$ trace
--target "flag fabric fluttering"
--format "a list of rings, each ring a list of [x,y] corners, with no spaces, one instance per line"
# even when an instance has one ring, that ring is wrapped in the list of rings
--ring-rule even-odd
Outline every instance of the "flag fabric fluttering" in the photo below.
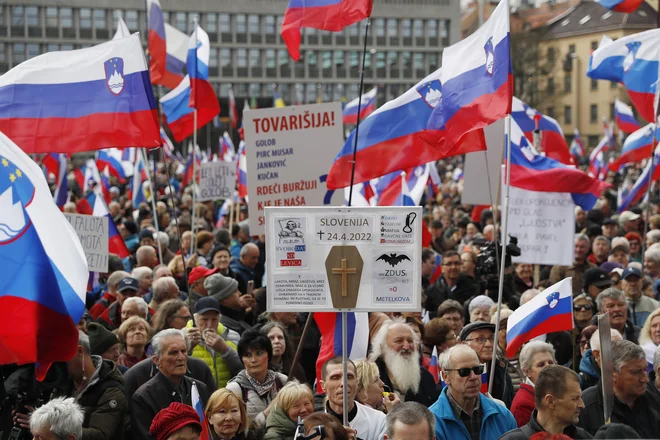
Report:
[[[336,312],[315,312],[313,316],[315,321],[322,336],[320,351],[316,363],[316,367],[317,377],[321,377],[321,368],[326,361],[336,356],[342,355],[342,313]],[[368,314],[365,312],[347,312],[347,320],[346,324],[347,328],[347,346],[348,350],[347,357],[352,360],[362,359],[367,357],[367,348],[369,340],[369,331]],[[320,390],[320,381],[317,381],[317,389]]]
[[[40,153],[57,152],[70,153],[108,148],[133,146],[154,147],[159,146],[157,109],[139,36],[134,34],[125,38],[109,41],[90,48],[67,51],[47,53],[25,61],[0,77],[0,130],[17,144],[27,153]]]
[[[130,36],[130,32],[127,26],[122,17],[119,17],[117,23],[117,29],[113,37],[113,40],[124,38]]]
[[[66,155],[61,153],[54,153],[58,160],[59,164],[56,176],[56,186],[53,197],[58,208],[62,209],[68,200],[68,183],[67,179],[68,171],[68,161]]]
[[[160,131],[160,135],[165,159],[169,160],[173,160],[176,158],[174,145],[167,135],[164,129],[161,126]]]
[[[622,13],[626,14],[630,14],[636,11],[639,7],[642,4],[643,0],[597,0],[595,1],[604,7],[613,11]]]
[[[440,254],[436,253],[435,260],[435,265],[434,270],[432,274],[429,279],[429,284],[433,284],[442,274],[442,269],[441,262],[442,258]]]
[[[204,108],[215,112],[214,118],[220,111],[219,103],[215,91],[209,81],[209,76],[210,42],[208,35],[199,25],[190,37],[188,49],[187,62],[187,69],[190,80],[190,90],[189,106],[197,109]]]
[[[142,203],[150,202],[151,196],[150,184],[146,167],[149,165],[144,161],[143,156],[139,150],[136,156],[136,162],[134,168],[133,178],[131,184],[132,198],[133,206],[137,207]]]
[[[632,205],[644,199],[650,182],[654,182],[660,179],[660,145],[655,149],[653,161],[649,160],[644,169],[637,180],[627,192],[620,195],[620,199],[618,203],[618,212],[621,213],[630,209]]]
[[[281,26],[281,35],[293,60],[299,61],[300,57],[301,28],[309,28],[337,32],[370,16],[372,9],[372,0],[290,0]]]
[[[437,348],[434,344],[432,354],[430,360],[430,364],[428,370],[432,375],[436,384],[438,383],[438,357]]]
[[[640,116],[650,122],[654,122],[654,106],[656,86],[658,79],[658,52],[660,48],[660,29],[653,29],[647,31],[625,36],[614,41],[604,38],[598,48],[591,53],[587,74],[589,78],[608,80],[624,84],[632,101]]]
[[[358,117],[358,104],[360,103],[360,120],[363,120],[375,110],[378,87],[374,87],[372,90],[362,95],[361,102],[359,101],[359,97],[354,99],[345,105],[343,109],[343,124],[356,124]]]
[[[188,106],[191,95],[190,79],[187,74],[179,85],[173,90],[160,99],[166,122],[174,138],[177,142],[181,142],[186,138],[192,135],[195,129],[194,122],[194,109]],[[197,129],[201,128],[213,120],[220,110],[216,95],[214,94],[201,94],[198,96]]]
[[[150,77],[153,84],[161,84],[166,70],[166,59],[167,55],[166,36],[162,9],[159,0],[147,0],[148,34],[149,69],[150,73]]]
[[[625,133],[632,133],[640,129],[640,125],[635,118],[632,108],[619,100],[620,99],[616,98],[614,107],[615,113],[615,120],[617,125],[619,129]]]
[[[537,127],[537,123],[536,119],[538,119],[538,126],[541,136],[541,147],[543,152],[546,156],[568,165],[574,164],[574,160],[570,152],[560,125],[555,119],[542,114],[519,99],[515,97],[513,99],[511,116],[523,131],[532,144],[534,140],[534,132]]]
[[[39,166],[5,135],[0,132],[0,265],[6,275],[0,281],[0,307],[3,312],[3,318],[0,322],[0,364],[12,364],[39,363],[36,370],[37,380],[43,380],[51,362],[68,361],[74,357],[78,343],[78,332],[77,325],[84,313],[88,270],[86,257],[76,232],[54,203],[49,187]]]
[[[221,161],[230,162],[234,162],[236,153],[234,145],[232,141],[231,137],[228,132],[225,131],[220,139],[220,146],[219,157]]]
[[[655,138],[653,131],[654,124],[649,124],[628,136],[624,142],[620,156],[613,162],[609,163],[609,169],[613,171],[619,171],[620,167],[628,163],[639,162],[650,157],[653,146],[654,138],[656,143],[660,137],[660,130],[656,129]]]
[[[184,78],[184,70],[186,66],[186,62],[188,49],[189,36],[165,22],[166,48],[166,66],[161,83],[170,89],[174,89]]]
[[[109,231],[108,238],[108,252],[117,255],[121,258],[125,258],[130,256],[127,246],[119,232],[113,218],[110,213],[102,192],[103,188],[101,181],[92,183],[93,187],[85,194],[85,198],[91,210],[91,215],[108,218]]]
[[[209,427],[204,410],[204,406],[202,401],[195,381],[193,381],[191,389],[191,400],[192,406],[198,414],[202,428],[202,431],[199,437],[199,440],[209,440]]]
[[[98,168],[102,170],[107,167],[111,175],[118,179],[121,183],[125,183],[127,177],[122,164],[122,151],[115,148],[111,148],[109,149],[99,150],[97,154],[97,159],[96,159]]]
[[[351,206],[377,206],[377,198],[372,181],[361,183],[353,186],[353,191],[352,195]],[[345,204],[348,205],[351,187],[346,187],[344,190],[344,194]]]
[[[239,146],[238,152],[237,169],[237,188],[239,197],[244,198],[248,196],[247,179],[247,161],[246,156],[245,145],[246,145],[244,141],[240,141]]]
[[[511,120],[511,186],[532,191],[547,192],[561,192],[570,193],[575,204],[580,206],[586,211],[590,210],[596,203],[603,190],[607,189],[611,185],[593,178],[577,168],[565,165],[550,158],[540,155],[535,149],[515,122]]]
[[[378,206],[412,206],[400,204],[403,200],[403,190],[408,191],[408,197],[414,206],[419,204],[426,188],[429,177],[430,164],[425,164],[403,171],[398,171],[385,175],[378,179],[374,186],[378,202]],[[405,189],[401,182],[402,176],[406,182]]]
[[[583,142],[580,135],[579,131],[576,127],[574,130],[574,137],[570,147],[570,151],[574,158],[577,163],[585,155],[585,151]]]
[[[438,69],[400,96],[378,108],[361,122],[359,130],[354,184],[361,183],[393,172],[407,169],[446,157],[487,149],[482,129],[471,132],[449,153],[442,149],[445,144],[444,128],[437,130],[427,130],[427,121],[433,110],[442,101],[442,88],[440,84],[441,69]],[[354,130],[348,137],[344,145],[336,157],[328,175],[327,186],[330,190],[350,186],[353,155],[356,131]]]
[[[508,357],[514,357],[521,346],[533,338],[553,332],[562,331],[571,331],[574,325],[572,299],[572,278],[568,277],[549,287],[513,312],[508,318],[506,336],[507,346],[506,351]]]
[[[511,113],[513,93],[513,77],[510,47],[509,0],[502,0],[497,6],[490,17],[476,32],[464,39],[444,49],[442,57],[442,100],[440,105],[435,107],[429,121],[429,129],[439,129],[445,126],[447,141],[446,147],[450,148],[467,133],[489,125]]]
[[[605,179],[607,172],[607,164],[605,163],[604,154],[608,149],[609,143],[609,136],[604,136],[596,147],[592,151],[590,155],[589,162],[589,175],[594,178],[601,180]]]

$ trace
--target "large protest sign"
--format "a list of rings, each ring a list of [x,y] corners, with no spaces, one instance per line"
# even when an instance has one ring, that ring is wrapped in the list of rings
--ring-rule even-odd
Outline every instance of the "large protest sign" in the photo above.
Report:
[[[344,143],[342,131],[343,127],[340,102],[320,104],[251,110],[244,113],[244,128],[246,147],[247,173],[251,235],[263,234],[264,228],[264,206],[306,206],[339,205],[343,204],[343,191],[328,191],[325,184],[325,179],[334,159]]]
[[[77,233],[86,256],[89,271],[104,273],[108,271],[108,261],[109,253],[108,249],[109,231],[109,225],[107,216],[100,217],[87,215],[64,213],[64,215]]]
[[[574,214],[574,204],[570,194],[566,193],[542,192],[529,191],[511,186],[510,191],[508,230],[508,234],[518,238],[518,245],[521,250],[521,256],[513,258],[512,262],[535,264],[569,266],[573,264]],[[501,201],[504,207],[504,194]]]
[[[421,243],[422,207],[410,207],[307,207],[289,208],[269,207],[265,208],[268,296],[267,311],[332,311],[349,308],[358,311],[421,311]],[[341,287],[355,282],[357,276],[359,292],[352,307],[336,307],[337,301],[341,301],[342,291],[336,296],[332,285]]]
[[[229,162],[220,161],[216,162],[209,162],[201,164],[200,179],[198,186],[198,201],[207,201],[231,198],[235,188],[236,182],[236,162]]]

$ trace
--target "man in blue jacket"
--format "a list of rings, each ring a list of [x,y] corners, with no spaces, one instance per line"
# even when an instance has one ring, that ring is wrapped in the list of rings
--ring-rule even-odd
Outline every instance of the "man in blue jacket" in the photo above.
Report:
[[[485,367],[480,361],[475,351],[466,345],[460,344],[441,354],[439,364],[442,370],[443,379],[446,385],[437,401],[429,408],[435,417],[435,429],[437,438],[445,438],[455,440],[493,440],[497,439],[506,432],[518,428],[513,416],[505,406],[485,396],[480,393],[481,381],[481,375]]]

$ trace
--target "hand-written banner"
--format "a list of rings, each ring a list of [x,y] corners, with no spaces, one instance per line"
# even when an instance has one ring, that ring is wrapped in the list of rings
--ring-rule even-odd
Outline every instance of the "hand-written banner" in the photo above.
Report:
[[[100,217],[87,215],[64,213],[64,215],[73,227],[78,235],[88,263],[88,270],[91,272],[99,272],[104,273],[108,271],[108,252],[109,228],[108,217]]]
[[[220,161],[218,162],[208,162],[201,165],[199,188],[199,201],[207,201],[231,198],[236,184],[236,162],[229,162]]]

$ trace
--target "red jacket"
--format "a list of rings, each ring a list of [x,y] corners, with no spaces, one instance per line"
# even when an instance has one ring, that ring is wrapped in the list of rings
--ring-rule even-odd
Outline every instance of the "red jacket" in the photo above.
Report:
[[[91,317],[95,320],[99,318],[99,317],[110,305],[116,301],[116,297],[107,292],[105,292],[101,299],[91,308],[89,312]]]
[[[511,407],[511,411],[517,423],[518,427],[522,427],[530,422],[532,412],[536,407],[535,403],[534,388],[526,383],[521,383],[520,388],[513,399]]]

